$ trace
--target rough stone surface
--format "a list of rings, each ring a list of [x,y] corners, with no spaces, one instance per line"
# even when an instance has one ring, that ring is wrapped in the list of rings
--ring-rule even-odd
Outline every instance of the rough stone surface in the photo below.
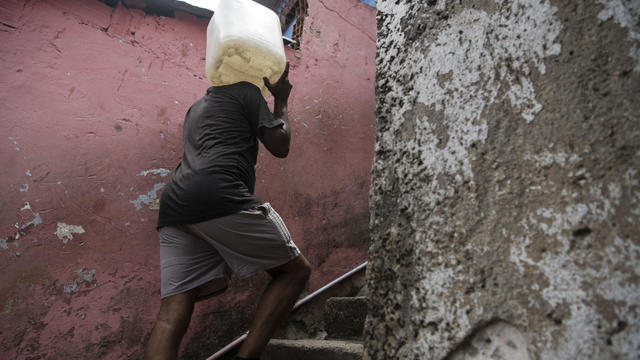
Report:
[[[405,1],[378,0],[377,105],[376,140],[370,201],[372,240],[367,286],[372,301],[365,329],[365,359],[441,359],[459,352],[485,324],[501,321],[522,333],[530,359],[637,359],[640,355],[640,237],[640,140],[639,1],[460,0]]]
[[[367,297],[335,297],[327,300],[325,310],[324,325],[328,339],[362,339],[364,321],[367,313]]]

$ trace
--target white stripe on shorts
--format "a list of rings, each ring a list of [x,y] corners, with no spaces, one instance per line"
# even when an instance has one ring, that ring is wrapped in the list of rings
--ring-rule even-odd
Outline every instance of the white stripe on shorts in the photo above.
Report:
[[[283,221],[277,212],[271,207],[270,203],[264,203],[262,206],[266,207],[268,212],[268,217],[274,224],[280,233],[286,244],[290,246],[293,245],[293,248],[289,248],[291,255],[297,249],[293,243],[290,234]]]

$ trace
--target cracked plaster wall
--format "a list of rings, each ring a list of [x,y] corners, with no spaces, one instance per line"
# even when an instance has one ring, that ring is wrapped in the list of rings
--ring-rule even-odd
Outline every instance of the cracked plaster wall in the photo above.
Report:
[[[640,354],[640,282],[640,110],[639,31],[640,1],[623,0],[566,2],[545,0],[419,1],[382,1],[378,1],[377,81],[377,125],[370,200],[372,240],[368,278],[371,306],[365,329],[366,359],[636,359]]]

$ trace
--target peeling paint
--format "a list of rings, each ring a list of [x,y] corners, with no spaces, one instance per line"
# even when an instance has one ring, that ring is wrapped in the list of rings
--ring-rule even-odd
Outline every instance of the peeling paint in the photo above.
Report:
[[[78,225],[69,225],[64,223],[58,222],[57,225],[57,229],[54,234],[60,239],[61,239],[64,244],[67,244],[69,240],[73,240],[73,234],[81,234],[86,233],[82,226]]]
[[[10,136],[10,137],[7,138],[11,141],[12,141],[13,145],[15,146],[15,150],[18,151],[20,151],[20,148],[18,142],[14,138]]]
[[[11,242],[13,243],[14,247],[18,247],[19,243],[18,241],[22,236],[26,235],[27,231],[36,226],[42,223],[42,218],[38,212],[33,212],[29,202],[25,202],[25,205],[19,210],[21,211],[30,210],[34,218],[33,219],[20,226],[18,222],[14,224],[14,228],[18,229],[15,234],[15,235],[0,239],[0,249],[8,249],[8,243]]]
[[[37,212],[33,212],[34,218],[30,221],[24,224],[21,228],[23,230],[32,225],[35,226],[36,226],[42,223],[42,219],[39,213]]]
[[[161,175],[159,176],[164,177],[166,176],[172,172],[172,170],[164,168],[156,168],[158,169],[154,169],[144,170],[139,173],[138,176],[146,176],[150,174],[153,175]]]
[[[24,184],[24,186],[18,190],[20,190],[20,192],[27,192],[29,189],[29,184]]]
[[[82,268],[74,271],[78,275],[70,284],[63,286],[63,292],[68,296],[78,292],[80,290],[80,286],[84,283],[87,284],[91,284],[95,282],[95,276],[96,270],[94,269],[89,270],[84,268]]]
[[[9,136],[9,140],[11,140],[15,146],[16,151],[20,151],[20,147],[18,145],[18,141],[13,139],[13,137]]]
[[[136,210],[140,210],[142,208],[142,204],[148,205],[150,209],[155,210],[159,209],[159,200],[157,196],[157,192],[165,186],[165,183],[156,183],[153,189],[146,194],[140,194],[136,200],[129,201],[135,206]]]

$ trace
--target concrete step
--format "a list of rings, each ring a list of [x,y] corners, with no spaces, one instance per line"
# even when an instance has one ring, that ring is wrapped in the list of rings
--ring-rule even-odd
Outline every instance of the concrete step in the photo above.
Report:
[[[326,291],[320,294],[300,308],[292,313],[284,324],[277,332],[274,337],[284,339],[326,339],[326,333],[324,329],[324,324],[327,299],[334,297],[366,296],[366,273],[362,271],[355,274],[350,278],[338,283],[334,286]]]
[[[365,319],[367,312],[367,300],[363,295],[358,297],[334,297],[327,300],[325,307],[324,322],[327,339],[349,339],[353,340],[362,338]]]
[[[306,360],[362,360],[363,346],[360,342],[333,340],[294,340],[272,339],[261,357],[262,360],[297,360],[301,359]]]

